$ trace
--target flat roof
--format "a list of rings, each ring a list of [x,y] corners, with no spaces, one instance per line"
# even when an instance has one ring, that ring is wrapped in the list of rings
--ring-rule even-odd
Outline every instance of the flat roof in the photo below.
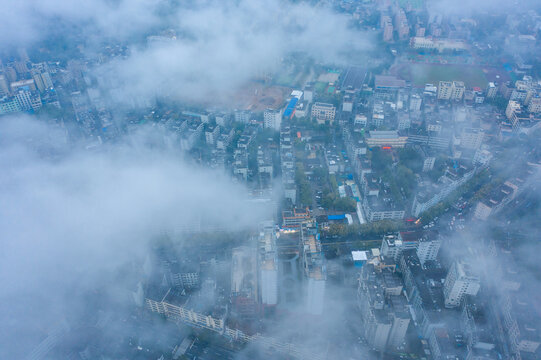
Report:
[[[354,261],[365,261],[368,259],[366,251],[352,251],[352,256]]]

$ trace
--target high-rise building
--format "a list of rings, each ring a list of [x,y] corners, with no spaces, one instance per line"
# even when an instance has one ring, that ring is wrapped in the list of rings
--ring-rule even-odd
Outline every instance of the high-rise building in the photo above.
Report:
[[[347,95],[345,95],[343,100],[342,109],[343,112],[351,112],[353,109],[353,100],[351,96]]]
[[[427,172],[433,169],[435,163],[435,159],[437,159],[433,156],[429,156],[425,158],[423,162],[423,167],[422,171],[425,172]]]
[[[406,231],[391,235],[385,235],[383,239],[380,251],[384,257],[392,258],[397,263],[402,252],[415,249],[420,262],[424,265],[426,261],[436,260],[441,243],[441,239],[438,233],[434,231]]]
[[[405,12],[402,8],[398,8],[395,14],[395,27],[397,31],[399,40],[407,40],[409,37],[410,29],[407,18]]]
[[[471,268],[467,263],[460,261],[455,261],[450,268],[444,283],[444,289],[445,307],[450,308],[459,306],[465,295],[470,295],[475,296],[479,290],[480,286],[480,281],[479,277],[474,275]]]
[[[400,312],[394,312],[392,316],[392,325],[389,334],[387,345],[392,348],[396,348],[400,346],[404,342],[407,330],[410,322],[410,318],[408,313],[404,311]]]
[[[304,100],[308,102],[309,103],[313,101],[313,96],[314,88],[312,84],[307,84],[309,85],[306,85],[303,91],[304,93]]]
[[[430,236],[424,236],[420,238],[418,243],[416,252],[421,263],[423,265],[428,261],[432,261],[436,260],[441,244],[441,239],[438,235],[434,235]]]
[[[456,100],[457,101],[462,99],[464,95],[465,91],[465,86],[463,82],[459,81],[453,81],[453,87],[451,97],[452,100]]]
[[[231,292],[233,311],[237,314],[244,317],[252,317],[257,313],[258,307],[258,288],[257,265],[257,260],[256,249],[248,246],[243,246],[232,249],[231,281]]]
[[[460,143],[463,148],[476,150],[479,149],[483,142],[484,138],[484,133],[481,129],[477,128],[464,128],[461,133],[460,138],[461,142]]]
[[[16,93],[15,97],[18,104],[20,108],[24,111],[28,111],[28,110],[32,109],[32,95],[29,91],[21,89]]]
[[[315,315],[319,315],[323,314],[326,283],[326,268],[325,259],[323,254],[315,221],[309,221],[301,224],[302,260],[305,277],[307,281],[306,306],[306,312]]]
[[[452,92],[452,82],[446,81],[440,81],[439,83],[437,97],[440,100],[448,100],[451,98]]]
[[[463,82],[459,81],[452,81],[454,82],[446,81],[440,81],[439,84],[437,98],[440,100],[455,100],[457,101],[462,99],[464,95],[465,90],[465,86]]]
[[[4,98],[0,98],[0,115],[5,114],[17,112],[19,112],[22,110],[19,105],[19,103],[15,97],[2,97]]]
[[[383,41],[387,42],[391,42],[393,39],[393,34],[394,30],[391,18],[388,15],[382,14],[381,18],[380,25],[383,31]]]
[[[529,104],[528,107],[528,111],[532,113],[541,113],[541,97],[535,97],[531,99]]]
[[[276,247],[276,236],[273,222],[269,222],[263,225],[259,237],[259,248],[258,252],[259,258],[260,289],[261,303],[264,307],[276,306],[278,299],[278,269]]]
[[[38,64],[33,64],[30,72],[35,83],[40,92],[44,92],[47,90],[52,88],[53,86],[52,80],[46,63],[40,63]]]
[[[410,111],[420,111],[422,103],[422,99],[419,95],[415,94],[412,94],[410,98],[410,105],[409,107]]]
[[[521,105],[520,103],[516,101],[510,100],[507,105],[505,114],[506,114],[507,119],[511,120],[512,118],[514,113],[520,111],[521,109]]]
[[[498,89],[495,84],[494,82],[489,82],[486,92],[486,97],[489,99],[494,98],[497,94]]]
[[[282,112],[278,110],[268,108],[264,112],[264,127],[267,128],[273,129],[277,131],[280,129],[281,122],[282,116]]]
[[[8,81],[5,75],[4,74],[0,74],[0,98],[9,94],[9,90]]]
[[[359,285],[357,291],[357,302],[363,323],[363,336],[372,347],[379,350],[385,349],[386,347],[395,348],[399,347],[404,341],[408,326],[410,321],[410,317],[407,306],[407,300],[402,294],[403,285],[401,280],[394,272],[394,267],[381,266],[381,258],[378,256],[370,260],[362,266],[359,278]]]

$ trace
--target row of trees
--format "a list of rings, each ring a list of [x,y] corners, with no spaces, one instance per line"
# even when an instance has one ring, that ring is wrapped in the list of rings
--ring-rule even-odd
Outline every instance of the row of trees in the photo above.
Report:
[[[310,206],[312,205],[312,190],[309,182],[305,174],[304,167],[301,162],[297,162],[296,167],[295,180],[299,190],[299,201],[303,207]]]
[[[345,238],[352,237],[350,238],[358,237],[362,239],[378,239],[387,233],[402,230],[405,224],[401,221],[383,220],[360,225],[358,224],[349,225],[345,224],[331,224],[328,229],[322,232],[324,237],[333,237],[337,236],[341,238]]]

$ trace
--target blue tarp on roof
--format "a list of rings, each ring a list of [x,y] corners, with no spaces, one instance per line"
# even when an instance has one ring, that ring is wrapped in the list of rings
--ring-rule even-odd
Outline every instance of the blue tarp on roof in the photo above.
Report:
[[[285,110],[283,116],[286,117],[290,117],[292,114],[299,99],[297,97],[293,97],[290,101]]]

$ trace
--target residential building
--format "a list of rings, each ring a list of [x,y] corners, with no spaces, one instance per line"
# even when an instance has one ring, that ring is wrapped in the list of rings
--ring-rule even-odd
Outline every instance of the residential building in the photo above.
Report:
[[[470,295],[475,296],[479,290],[480,286],[480,278],[472,273],[473,271],[470,265],[463,261],[455,260],[450,268],[444,283],[444,289],[445,307],[450,308],[459,306],[464,298],[465,295]]]
[[[417,256],[422,266],[428,261],[432,261],[436,260],[441,243],[441,238],[436,231],[424,230],[418,231],[406,231],[384,236],[380,250],[381,255],[385,257],[390,258],[397,262],[404,251],[415,250]]]
[[[486,96],[488,99],[492,99],[493,98],[497,95],[498,89],[494,82],[489,82],[486,91]]]
[[[423,172],[427,172],[433,169],[435,163],[435,159],[437,159],[433,156],[429,156],[425,158],[423,162],[423,166],[422,170]]]
[[[10,91],[8,84],[8,81],[5,75],[4,74],[0,74],[0,98],[5,96],[9,95]]]
[[[32,93],[28,90],[24,89],[18,89],[15,95],[15,98],[21,110],[26,111],[32,110],[36,111],[40,109],[42,105],[40,97],[37,93]]]
[[[325,258],[322,250],[316,223],[312,220],[301,224],[302,263],[303,265],[305,278],[307,282],[306,287],[306,312],[313,315],[322,315],[324,308],[325,291],[327,276]]]
[[[205,130],[205,137],[206,143],[210,145],[214,145],[216,142],[220,133],[220,127],[217,125],[208,125],[207,123],[207,126]]]
[[[263,224],[259,235],[258,247],[259,263],[259,277],[261,304],[265,307],[272,307],[276,305],[278,300],[278,268],[276,246],[276,236],[274,223],[272,221]]]
[[[422,103],[422,97],[416,94],[412,94],[410,97],[410,103],[409,110],[412,111],[420,111]]]
[[[516,101],[510,100],[507,105],[505,113],[507,118],[507,119],[512,120],[513,116],[515,112],[519,112],[521,109],[521,105],[520,103]]]
[[[528,106],[528,112],[533,113],[541,113],[541,97],[535,97],[533,98],[532,98]]]
[[[391,18],[389,15],[382,14],[380,24],[381,29],[382,27],[383,33],[383,41],[386,42],[391,42],[393,39],[393,34],[394,30]]]
[[[53,83],[46,63],[40,63],[38,64],[33,64],[31,70],[31,74],[34,81],[38,89],[42,93],[52,88],[53,88]]]
[[[5,114],[17,112],[23,111],[22,110],[20,106],[19,103],[15,97],[9,97],[5,96],[1,98],[0,99],[0,115]]]
[[[428,210],[438,203],[445,199],[452,192],[467,181],[472,178],[475,173],[475,169],[470,169],[464,166],[461,166],[457,169],[447,170],[446,174],[440,178],[436,184],[432,183],[421,183],[417,195],[415,196],[412,208],[412,215],[417,217],[422,213]]]
[[[461,133],[460,138],[460,144],[462,148],[475,150],[479,149],[483,142],[484,137],[484,133],[481,129],[477,128],[464,128]]]
[[[257,253],[256,248],[246,246],[243,246],[232,249],[231,277],[231,302],[235,313],[245,318],[251,318],[255,316],[258,310],[258,288]]]
[[[534,357],[541,344],[541,318],[535,310],[535,305],[532,300],[520,293],[508,293],[503,296],[501,306],[503,327],[506,333],[511,353],[517,358],[525,358]]]
[[[264,126],[265,128],[269,128],[277,131],[280,129],[282,117],[282,112],[279,110],[271,109],[267,108],[264,112]]]
[[[403,344],[410,320],[410,316],[407,310],[407,302],[402,293],[402,281],[394,271],[395,267],[384,265],[380,256],[368,260],[361,268],[357,292],[357,302],[363,323],[363,336],[372,347],[378,350],[383,350],[387,348],[395,349]]]
[[[343,100],[342,109],[343,112],[351,112],[353,109],[353,99],[351,96],[347,95],[345,95]]]

